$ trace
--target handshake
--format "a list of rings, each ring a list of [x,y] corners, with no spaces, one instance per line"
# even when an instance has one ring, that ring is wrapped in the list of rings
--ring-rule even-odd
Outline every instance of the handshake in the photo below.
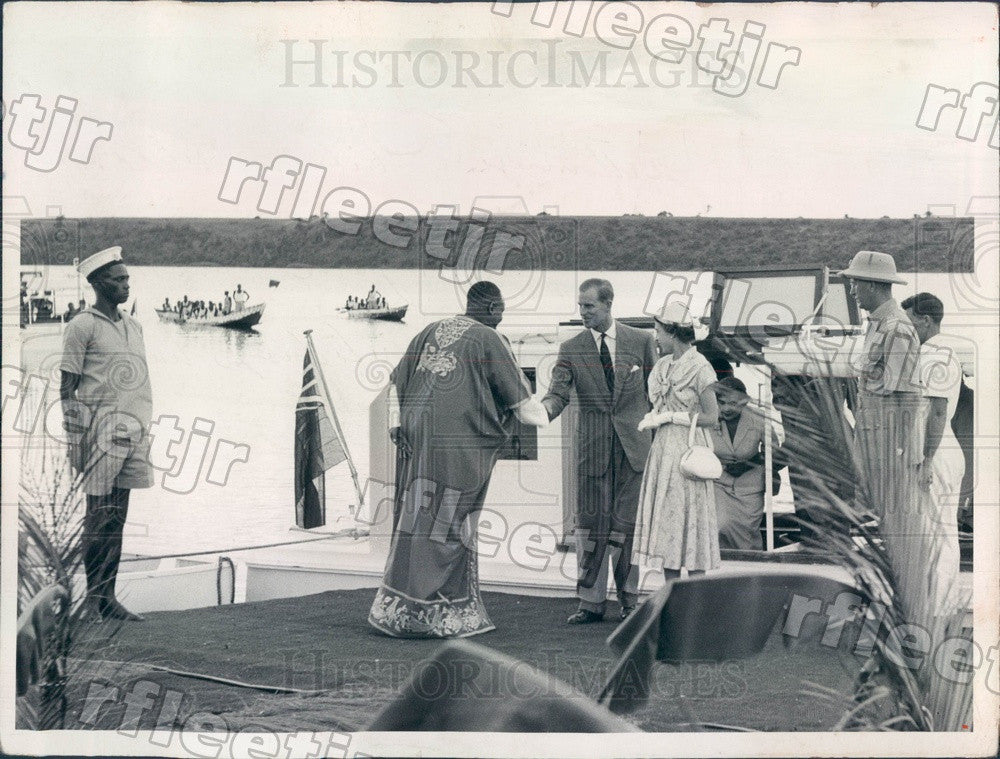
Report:
[[[651,411],[645,415],[638,425],[638,430],[643,431],[657,428],[665,424],[675,424],[687,427],[691,424],[692,418],[687,412],[676,411],[672,412],[668,411],[660,412]]]

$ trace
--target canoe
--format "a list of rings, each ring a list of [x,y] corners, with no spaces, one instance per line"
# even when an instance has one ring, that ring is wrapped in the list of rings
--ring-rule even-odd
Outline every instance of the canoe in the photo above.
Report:
[[[186,318],[172,310],[157,309],[156,312],[162,321],[191,325],[204,326],[216,326],[237,329],[249,329],[260,322],[266,305],[262,303],[247,307],[240,311],[233,311],[224,315]]]
[[[408,308],[408,303],[403,305],[389,308],[357,309],[348,309],[344,311],[350,319],[366,319],[392,321],[400,321],[404,318]]]

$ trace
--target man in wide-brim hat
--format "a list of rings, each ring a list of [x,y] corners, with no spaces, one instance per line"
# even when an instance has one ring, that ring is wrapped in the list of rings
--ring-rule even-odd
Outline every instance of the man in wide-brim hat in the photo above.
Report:
[[[129,299],[129,275],[122,261],[121,247],[112,247],[90,256],[77,266],[95,290],[95,305],[83,310],[66,325],[63,340],[60,393],[72,467],[80,474],[80,487],[86,495],[87,507],[83,530],[83,559],[87,581],[87,613],[94,619],[142,620],[140,616],[127,610],[115,597],[115,585],[131,488],[151,488],[153,476],[148,454],[148,435],[152,412],[152,398],[142,330],[139,322],[118,307]]]
[[[898,276],[893,256],[882,252],[862,251],[854,256],[849,267],[840,274],[849,280],[850,291],[860,308],[868,312],[868,323],[860,356],[855,364],[859,377],[855,437],[865,474],[862,491],[868,494],[868,504],[879,516],[892,514],[899,518],[903,509],[911,509],[914,502],[917,470],[922,459],[922,443],[917,416],[920,410],[921,392],[917,370],[920,343],[914,325],[892,297],[892,284],[907,284]]]

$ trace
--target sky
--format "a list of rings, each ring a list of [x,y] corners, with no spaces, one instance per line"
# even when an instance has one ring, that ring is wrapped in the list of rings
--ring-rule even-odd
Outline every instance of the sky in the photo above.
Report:
[[[337,187],[353,187],[365,195],[372,210],[393,199],[424,213],[439,205],[513,212],[614,215],[627,213],[753,217],[908,217],[942,204],[963,211],[972,197],[997,194],[998,151],[988,143],[996,122],[997,45],[996,8],[987,4],[857,4],[699,5],[683,3],[577,3],[590,11],[585,32],[564,23],[569,4],[562,4],[549,28],[540,24],[548,9],[534,4],[237,3],[10,3],[3,5],[4,196],[22,196],[36,217],[53,208],[69,216],[291,217],[305,163],[326,169],[303,207],[316,213],[343,210],[322,200]],[[733,98],[712,88],[717,56],[696,57],[700,37],[713,17],[733,34],[727,52],[758,35],[758,54],[744,50],[751,74],[745,92]],[[945,107],[935,129],[916,126],[929,86],[969,94],[977,83],[993,109],[972,140],[956,137],[962,110]],[[265,171],[279,155],[301,162],[272,214],[262,199],[263,182],[250,178],[230,202],[220,198],[228,170]],[[69,159],[83,118],[112,125],[109,139],[97,139],[86,163]],[[46,137],[58,97],[76,99],[65,145]],[[766,57],[796,54],[798,59],[781,68],[771,88],[761,83]],[[46,114],[24,137],[26,102],[34,94]],[[693,33],[692,45],[665,47],[657,30],[673,28],[674,40],[683,40],[685,24]],[[319,40],[321,87],[316,85],[313,40]],[[654,59],[650,50],[665,57],[683,52],[681,63]],[[604,87],[597,67],[588,84],[587,72],[604,60]]]

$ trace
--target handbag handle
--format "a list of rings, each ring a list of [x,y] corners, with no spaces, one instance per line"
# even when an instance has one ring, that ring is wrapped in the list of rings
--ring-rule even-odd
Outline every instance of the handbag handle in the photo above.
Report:
[[[688,447],[690,448],[694,446],[695,442],[695,433],[697,426],[698,416],[697,414],[692,417],[691,425],[689,429],[688,442]]]

